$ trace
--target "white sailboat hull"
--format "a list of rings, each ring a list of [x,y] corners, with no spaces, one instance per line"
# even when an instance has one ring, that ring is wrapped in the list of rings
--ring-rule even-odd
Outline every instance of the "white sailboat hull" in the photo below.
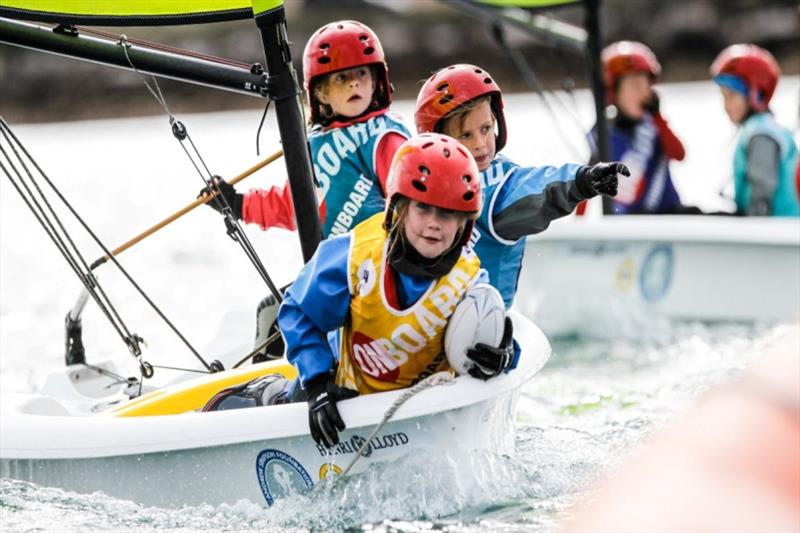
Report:
[[[327,475],[341,472],[403,390],[360,397],[340,403],[340,411],[348,427],[333,458],[313,442],[308,433],[307,410],[305,403],[212,412],[195,412],[166,416],[113,417],[106,414],[74,413],[75,397],[62,400],[37,394],[3,395],[0,417],[0,475],[84,493],[97,491],[148,505],[169,506],[233,503],[243,499],[270,504],[277,498],[309,488]],[[550,354],[550,346],[541,331],[523,317],[515,316],[515,332],[523,352],[517,369],[485,383],[463,375],[452,384],[433,387],[410,398],[371,441],[351,472],[361,472],[373,463],[389,461],[424,450],[489,450],[505,453],[513,451],[515,409],[520,387],[542,368]]]
[[[571,220],[556,224],[545,232],[528,240],[514,308],[535,321],[549,334],[604,331],[622,325],[637,327],[643,318],[659,317],[682,320],[754,322],[792,320],[800,318],[800,220],[783,218],[685,217],[673,216],[619,216],[593,221]]]

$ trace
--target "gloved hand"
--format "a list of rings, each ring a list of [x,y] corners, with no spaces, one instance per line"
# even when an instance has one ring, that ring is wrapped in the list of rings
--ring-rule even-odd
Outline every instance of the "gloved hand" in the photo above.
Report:
[[[642,107],[644,111],[648,112],[654,116],[660,114],[660,98],[657,92],[653,89],[651,89],[651,97],[649,101],[644,103]]]
[[[601,163],[590,166],[584,166],[579,169],[576,176],[576,183],[581,192],[587,197],[591,197],[597,194],[602,194],[613,197],[617,194],[618,184],[618,174],[625,176],[630,176],[630,172],[627,166],[621,163],[616,162],[612,163]]]
[[[220,193],[216,198],[209,201],[205,204],[222,214],[225,205],[221,197],[224,197],[225,202],[231,207],[232,213],[238,221],[242,218],[243,195],[236,192],[235,188],[222,178],[218,176],[214,176],[209,187],[203,188],[199,193],[198,198],[202,196],[210,194],[209,189],[213,190],[218,189]]]
[[[472,376],[479,379],[486,380],[498,375],[507,369],[512,365],[514,358],[513,333],[513,327],[511,319],[506,315],[503,336],[499,347],[493,347],[480,342],[466,352],[467,358],[475,363],[467,372]]]
[[[346,428],[340,415],[336,405],[338,401],[352,398],[359,395],[356,391],[340,387],[335,384],[331,375],[326,374],[316,377],[307,383],[309,418],[309,425],[312,437],[317,444],[330,447],[339,443],[338,433]]]

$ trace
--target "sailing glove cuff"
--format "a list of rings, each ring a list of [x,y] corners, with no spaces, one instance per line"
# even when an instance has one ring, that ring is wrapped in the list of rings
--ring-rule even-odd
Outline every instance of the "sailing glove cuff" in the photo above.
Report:
[[[339,443],[338,433],[346,428],[337,407],[337,401],[353,398],[359,395],[356,391],[341,387],[335,384],[331,375],[326,374],[315,377],[306,384],[308,396],[309,425],[312,438],[319,445],[331,447]]]
[[[478,343],[473,347],[468,349],[466,353],[468,359],[475,363],[467,372],[472,376],[479,379],[486,380],[498,375],[511,367],[514,361],[513,326],[511,319],[506,316],[503,336],[499,347],[493,347],[483,343]]]
[[[594,165],[581,167],[577,172],[576,177],[576,183],[579,190],[582,194],[588,198],[601,194],[614,197],[617,194],[619,175],[630,176],[630,172],[627,166],[621,163],[614,162],[612,163],[598,163]]]
[[[224,215],[224,207],[230,206],[232,213],[237,220],[241,220],[242,216],[243,202],[244,195],[237,193],[233,185],[230,184],[219,176],[214,176],[209,186],[202,189],[198,197],[210,194],[209,190],[214,191],[219,190],[219,195],[215,198],[207,202],[207,205],[218,212]]]

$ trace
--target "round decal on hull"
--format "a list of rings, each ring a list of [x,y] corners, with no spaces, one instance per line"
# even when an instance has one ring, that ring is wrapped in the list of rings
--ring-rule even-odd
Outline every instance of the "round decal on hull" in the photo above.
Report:
[[[265,449],[259,453],[256,463],[256,471],[260,487],[268,505],[272,505],[276,499],[300,493],[312,487],[314,483],[304,467],[294,458],[282,451],[273,449]]]
[[[656,244],[648,253],[642,263],[639,279],[639,283],[642,296],[645,301],[652,302],[664,297],[668,291],[673,277],[674,263],[674,254],[672,246],[668,244]]]

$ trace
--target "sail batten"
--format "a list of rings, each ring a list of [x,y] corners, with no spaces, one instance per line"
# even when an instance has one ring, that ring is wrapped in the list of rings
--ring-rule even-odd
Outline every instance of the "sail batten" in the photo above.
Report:
[[[258,12],[279,7],[283,4],[283,0],[174,0],[154,2],[150,0],[4,0],[0,6],[0,16],[17,19],[64,24],[79,24],[101,26],[148,26],[198,24],[246,19],[252,19],[255,4]]]

